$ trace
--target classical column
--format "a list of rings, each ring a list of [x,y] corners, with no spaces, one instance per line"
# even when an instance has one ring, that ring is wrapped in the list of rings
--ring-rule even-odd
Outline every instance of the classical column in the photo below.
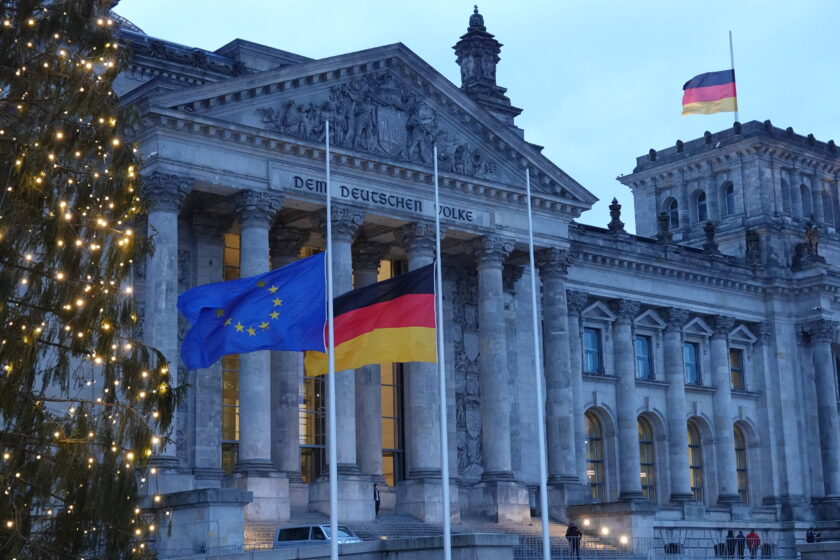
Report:
[[[356,396],[356,451],[359,468],[363,474],[372,476],[375,482],[384,483],[382,464],[382,431],[381,378],[380,365],[369,365],[356,370],[355,382]],[[385,255],[387,247],[383,245],[362,241],[355,242],[352,248],[354,271],[354,287],[359,288],[376,283],[381,260]]]
[[[510,439],[510,403],[507,391],[507,376],[508,370],[503,303],[504,299],[502,275],[502,263],[513,248],[513,243],[496,236],[485,236],[475,240],[471,247],[478,259],[479,343],[479,361],[481,370],[479,387],[481,403],[482,443],[485,470],[483,480],[513,480]]]
[[[687,422],[685,396],[685,375],[684,370],[682,328],[688,317],[688,312],[682,309],[669,308],[669,321],[664,333],[664,366],[668,387],[666,396],[669,438],[669,456],[671,491],[671,501],[688,501],[693,499],[690,484],[688,453]]]
[[[813,348],[813,364],[815,375],[821,451],[825,497],[840,497],[840,433],[838,427],[837,390],[834,366],[834,358],[831,346],[834,339],[837,326],[836,322],[822,319],[808,324],[807,329],[810,334]]]
[[[580,316],[588,300],[588,294],[583,292],[567,290],[568,314],[569,350],[570,371],[573,401],[574,423],[574,431],[575,435],[577,471],[580,481],[588,481],[586,471],[586,443],[585,422],[583,406],[582,349],[582,340]]]
[[[181,204],[192,187],[192,179],[168,174],[155,173],[143,178],[143,186],[150,203],[148,218],[148,237],[154,244],[155,249],[146,262],[146,278],[144,298],[144,335],[146,343],[162,352],[167,361],[170,385],[175,386],[179,385],[178,375],[179,353],[177,302],[178,294],[178,220]],[[174,439],[161,450],[161,454],[153,459],[155,463],[162,466],[173,467],[178,465]],[[172,427],[177,426],[177,420],[173,418]]]
[[[299,352],[276,352],[271,352],[270,360],[271,378],[271,456],[275,470],[286,474],[290,481],[297,482],[301,481],[300,474],[299,407],[301,377],[303,370],[303,354]],[[309,233],[301,229],[283,226],[276,226],[270,230],[270,252],[272,269],[280,268],[297,261],[301,248],[309,237]]]
[[[622,299],[616,302],[615,308],[617,315],[613,328],[614,366],[618,379],[618,393],[621,397],[617,399],[619,461],[620,467],[619,472],[620,487],[619,500],[637,500],[643,498],[640,474],[640,458],[636,392],[635,349],[633,334],[633,322],[640,309],[639,302]]]
[[[221,395],[222,391],[221,362],[217,362],[209,367],[191,372],[190,378],[191,389],[194,396],[194,405],[191,410],[194,441],[192,448],[192,460],[197,487],[205,486],[217,486],[224,473],[221,466],[222,404]],[[193,259],[195,272],[194,286],[223,281],[224,255],[223,235],[229,229],[232,220],[228,217],[196,210],[192,215]],[[201,480],[209,481],[202,484]]]
[[[409,363],[404,366],[406,395],[405,402],[406,428],[406,464],[409,479],[441,478],[440,423],[437,364],[433,363]],[[414,270],[432,263],[435,256],[435,236],[434,223],[416,222],[405,226],[402,231],[402,242],[406,246],[409,270]]]
[[[731,375],[729,359],[728,336],[734,325],[734,318],[716,315],[714,323],[714,331],[711,338],[710,352],[712,375],[712,379],[716,389],[714,396],[714,419],[718,480],[718,503],[731,503],[741,501],[738,491],[737,480],[737,469],[734,444],[733,417],[731,394]]]
[[[542,287],[543,351],[546,398],[546,436],[548,451],[548,478],[550,484],[579,483],[576,466],[571,378],[570,374],[568,321],[565,282],[569,261],[567,251],[549,247],[539,253],[539,263]]]
[[[251,473],[272,471],[274,467],[271,458],[271,398],[270,351],[259,351],[239,355],[239,437],[238,458],[236,468],[238,472]],[[237,193],[235,200],[236,213],[240,226],[240,274],[242,278],[258,275],[269,271],[269,231],[271,223],[283,200],[280,194],[244,190]]]

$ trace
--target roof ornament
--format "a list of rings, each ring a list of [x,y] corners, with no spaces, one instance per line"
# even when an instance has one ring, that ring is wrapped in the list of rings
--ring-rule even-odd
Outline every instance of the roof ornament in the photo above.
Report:
[[[474,13],[470,16],[469,25],[469,30],[477,29],[483,31],[487,30],[484,24],[483,16],[479,13],[477,5],[474,5]]]

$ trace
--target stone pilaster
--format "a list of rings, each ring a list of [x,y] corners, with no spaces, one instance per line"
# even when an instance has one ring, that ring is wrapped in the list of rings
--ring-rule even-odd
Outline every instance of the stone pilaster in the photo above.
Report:
[[[734,318],[716,315],[714,322],[714,330],[710,344],[712,379],[716,388],[714,396],[714,424],[716,445],[719,503],[731,503],[740,501],[737,484],[737,469],[734,446],[733,417],[731,394],[731,375],[729,359],[728,336],[734,325]]]
[[[303,371],[303,354],[299,352],[284,352],[274,351],[270,355],[271,371],[271,457],[274,469],[286,475],[292,483],[300,482],[299,406],[301,376]],[[300,250],[309,237],[309,233],[301,229],[283,226],[275,226],[270,231],[270,253],[272,269],[281,268],[297,261]]]
[[[209,367],[190,372],[190,382],[193,401],[191,423],[193,427],[194,437],[192,448],[192,464],[196,487],[218,487],[224,474],[221,466],[222,400],[221,362],[217,362]],[[223,235],[230,227],[232,221],[230,217],[198,211],[193,213],[191,225],[193,241],[194,268],[195,272],[194,286],[223,281],[224,260],[223,251]]]
[[[617,399],[618,417],[619,473],[620,489],[619,500],[643,500],[640,475],[640,457],[636,389],[635,354],[633,322],[640,309],[640,303],[622,298],[616,302],[615,307],[617,317],[613,327],[614,365],[618,381],[618,393],[621,397]]]
[[[670,501],[681,502],[693,500],[690,484],[688,454],[687,421],[685,395],[685,378],[683,356],[683,344],[682,329],[688,318],[688,313],[685,309],[669,308],[669,321],[664,333],[664,364],[665,374],[668,385],[666,400],[667,404],[667,420],[669,436],[668,442],[671,489]]]
[[[362,474],[370,475],[376,484],[384,484],[382,468],[381,385],[380,365],[369,365],[356,370],[355,384],[356,394],[356,445],[357,461]],[[352,247],[354,286],[359,288],[376,283],[381,260],[387,251],[387,247],[361,240],[355,243]]]
[[[838,428],[837,393],[836,379],[834,371],[834,357],[831,346],[834,341],[837,327],[837,322],[823,319],[807,324],[806,329],[810,335],[813,348],[813,364],[815,375],[820,440],[825,498],[840,498],[840,432]]]
[[[178,234],[178,218],[183,201],[192,188],[192,179],[163,173],[155,173],[143,178],[143,187],[150,203],[147,224],[148,237],[154,245],[155,249],[146,262],[145,307],[144,324],[145,342],[163,353],[168,363],[168,371],[171,386],[179,386],[178,371],[179,359],[178,314],[172,311],[177,307],[179,267],[178,258],[179,243]],[[173,467],[178,465],[174,443],[168,443],[153,461],[160,466]],[[172,426],[177,426],[177,420],[173,419]]]
[[[510,403],[507,392],[508,382],[508,369],[506,331],[503,304],[504,298],[502,270],[504,260],[513,249],[513,243],[509,240],[494,236],[484,236],[473,241],[468,249],[477,257],[479,316],[479,362],[481,370],[479,385],[481,403],[482,443],[485,470],[480,484],[473,489],[474,499],[478,513],[499,522],[523,523],[529,519],[527,489],[514,481],[512,467],[510,421]]]
[[[587,482],[586,461],[586,439],[583,403],[582,352],[581,314],[588,300],[588,294],[583,292],[568,290],[567,293],[568,313],[569,348],[570,372],[573,399],[574,425],[576,448],[576,460],[579,479],[583,482]]]

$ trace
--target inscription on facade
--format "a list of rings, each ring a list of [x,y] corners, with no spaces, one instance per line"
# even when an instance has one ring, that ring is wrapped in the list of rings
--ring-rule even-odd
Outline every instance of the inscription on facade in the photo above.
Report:
[[[341,200],[359,203],[368,206],[378,207],[430,216],[433,215],[434,203],[430,201],[403,195],[376,188],[371,188],[349,185],[337,180],[333,190],[333,196]],[[464,207],[453,205],[441,204],[439,214],[442,219],[468,224],[483,225],[489,225],[489,214]],[[300,175],[291,175],[281,180],[281,186],[290,190],[304,191],[315,194],[326,194],[326,181]]]

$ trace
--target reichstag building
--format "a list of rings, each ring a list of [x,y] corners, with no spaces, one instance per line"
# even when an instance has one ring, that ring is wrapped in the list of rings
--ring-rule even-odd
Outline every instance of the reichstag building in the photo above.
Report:
[[[599,523],[639,538],[680,531],[695,534],[725,526],[756,528],[764,535],[792,534],[824,519],[840,519],[840,469],[835,306],[840,306],[839,161],[837,145],[757,120],[644,154],[619,180],[634,193],[637,234],[625,232],[617,202],[603,228],[575,222],[597,199],[527,140],[515,120],[520,111],[495,81],[500,46],[476,10],[454,48],[462,83],[454,84],[400,43],[317,60],[239,39],[211,52],[150,37],[125,20],[121,34],[134,57],[116,84],[121,98],[138,110],[128,134],[140,147],[150,208],[146,229],[157,250],[136,277],[145,338],[176,364],[187,323],[175,311],[178,294],[197,285],[261,273],[325,249],[325,120],[331,121],[335,290],[341,293],[429,263],[434,258],[433,145],[439,150],[446,345],[448,430],[452,520],[480,519],[501,524],[527,524],[538,511],[539,475],[524,172],[531,171],[546,397],[549,506],[553,520]],[[189,384],[172,443],[158,460],[155,493],[233,488],[253,493],[242,506],[246,523],[292,523],[298,516],[329,512],[323,378],[303,378],[302,354],[266,351],[225,358],[207,369],[177,372],[179,382]],[[337,375],[339,508],[342,523],[365,523],[374,519],[373,484],[380,486],[383,510],[441,524],[441,461],[436,364],[375,365]],[[632,162],[609,162],[621,172]]]

